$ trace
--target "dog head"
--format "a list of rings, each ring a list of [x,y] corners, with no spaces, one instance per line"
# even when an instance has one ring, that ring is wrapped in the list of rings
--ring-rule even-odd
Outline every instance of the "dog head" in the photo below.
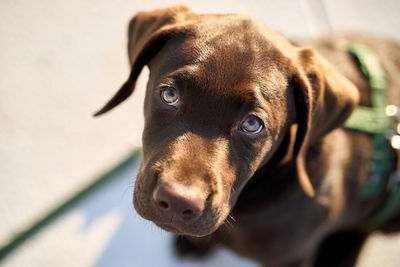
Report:
[[[149,65],[150,73],[144,105],[145,127],[143,134],[143,160],[137,178],[134,193],[134,207],[140,215],[167,230],[178,234],[202,236],[212,233],[224,222],[243,188],[256,171],[268,162],[281,145],[284,137],[291,133],[292,139],[280,164],[291,162],[296,166],[300,185],[310,197],[314,192],[304,165],[308,146],[326,133],[342,124],[358,101],[357,91],[352,84],[334,70],[312,50],[294,47],[286,39],[250,17],[235,15],[197,15],[183,5],[170,8],[138,13],[132,20],[129,27],[129,55],[132,69],[129,78],[116,94],[96,115],[106,112],[124,100],[133,92],[136,80],[144,65]]]

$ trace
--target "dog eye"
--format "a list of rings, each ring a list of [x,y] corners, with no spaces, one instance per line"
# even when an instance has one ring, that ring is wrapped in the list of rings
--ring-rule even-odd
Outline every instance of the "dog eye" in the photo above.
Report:
[[[247,117],[241,125],[241,129],[246,133],[252,134],[256,134],[260,132],[263,128],[263,125],[261,119],[253,115],[251,115]]]
[[[161,93],[161,97],[164,102],[169,105],[175,105],[178,101],[178,95],[175,89],[168,87],[163,89],[162,89]]]

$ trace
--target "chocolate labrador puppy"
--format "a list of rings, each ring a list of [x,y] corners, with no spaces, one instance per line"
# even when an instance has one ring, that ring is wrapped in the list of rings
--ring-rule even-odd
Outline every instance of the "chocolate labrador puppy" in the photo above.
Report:
[[[137,177],[133,199],[134,207],[139,214],[167,231],[183,236],[177,242],[179,253],[203,253],[214,243],[224,244],[238,253],[254,259],[266,266],[353,266],[358,251],[369,232],[358,228],[361,222],[370,216],[380,202],[381,196],[366,201],[360,199],[360,191],[366,184],[367,166],[371,152],[371,140],[367,134],[344,130],[342,126],[357,105],[369,103],[369,87],[361,73],[346,52],[335,48],[335,38],[323,39],[310,44],[320,50],[331,63],[313,49],[294,45],[282,36],[251,17],[239,15],[197,15],[184,5],[170,8],[138,13],[130,22],[128,47],[131,69],[129,78],[118,92],[96,115],[106,112],[125,100],[134,90],[136,79],[145,65],[149,65],[150,73],[144,105],[145,126],[143,134],[143,160]],[[389,98],[399,102],[399,94],[391,88],[399,88],[400,46],[392,42],[356,37],[362,42],[371,44],[384,59],[384,67],[389,71]],[[386,226],[398,224],[387,222]]]

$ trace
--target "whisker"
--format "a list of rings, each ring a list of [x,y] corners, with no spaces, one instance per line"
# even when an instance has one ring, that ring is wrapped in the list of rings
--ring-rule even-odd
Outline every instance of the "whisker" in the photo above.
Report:
[[[131,192],[133,192],[133,190],[129,190],[129,189],[133,189],[133,186],[129,185],[126,185],[124,190],[123,191],[122,193],[121,191],[121,198],[124,199],[125,195],[126,195],[128,190]]]
[[[231,213],[228,215],[228,218],[232,220],[234,222],[236,222],[236,220]]]
[[[224,224],[229,230],[233,230],[234,228],[234,227],[236,220],[234,218],[231,214],[229,214],[224,223]]]
[[[227,229],[232,230],[233,228],[232,224],[228,221],[230,220],[226,220],[224,223],[224,225]]]

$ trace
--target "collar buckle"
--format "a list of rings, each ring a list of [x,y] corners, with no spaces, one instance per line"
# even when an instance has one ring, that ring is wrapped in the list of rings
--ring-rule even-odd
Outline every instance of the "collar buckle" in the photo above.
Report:
[[[386,131],[385,135],[386,139],[388,139],[390,143],[392,148],[396,150],[400,150],[400,108],[394,105],[389,105],[385,107],[386,115],[390,118],[392,122],[392,126],[390,130]]]

